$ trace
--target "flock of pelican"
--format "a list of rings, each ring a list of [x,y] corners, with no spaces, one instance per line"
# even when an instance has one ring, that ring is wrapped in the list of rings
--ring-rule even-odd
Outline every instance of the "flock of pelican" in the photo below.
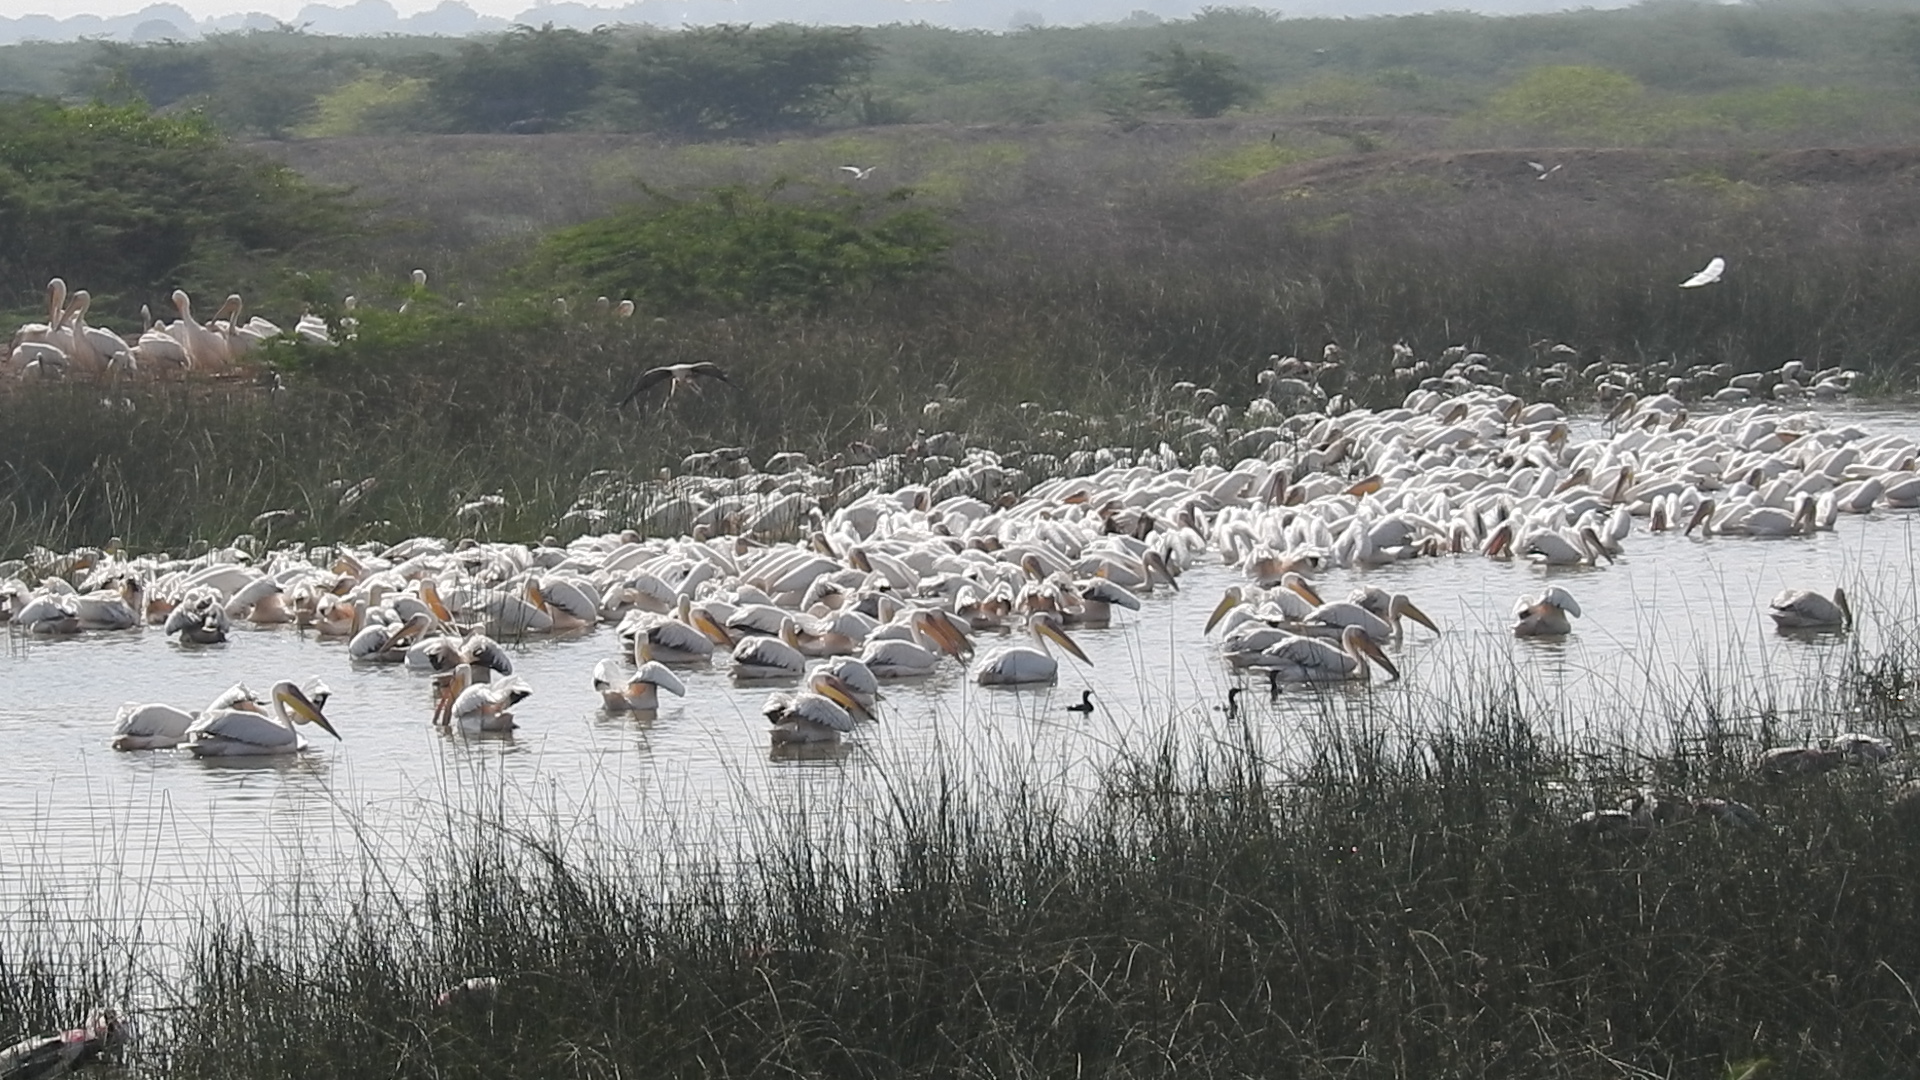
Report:
[[[153,626],[191,646],[222,642],[234,621],[289,626],[344,640],[351,663],[398,663],[433,677],[434,722],[460,730],[505,731],[529,693],[498,641],[612,625],[619,648],[587,674],[610,711],[646,713],[687,690],[674,668],[724,663],[740,683],[766,683],[775,742],[835,742],[877,715],[881,683],[961,666],[982,686],[1054,683],[1064,660],[1091,669],[1073,633],[1101,627],[1206,559],[1243,573],[1208,621],[1228,666],[1262,671],[1274,685],[1400,677],[1391,649],[1408,621],[1436,634],[1442,629],[1409,597],[1372,588],[1326,603],[1309,580],[1315,572],[1433,558],[1480,557],[1559,567],[1597,566],[1621,557],[1637,532],[1681,532],[1709,543],[1726,536],[1791,537],[1833,528],[1838,515],[1920,505],[1920,446],[1767,404],[1696,416],[1669,394],[1622,398],[1605,422],[1575,423],[1558,406],[1478,387],[1459,394],[1415,389],[1398,409],[1282,413],[1270,398],[1256,398],[1238,417],[1208,410],[1204,443],[1189,466],[1168,443],[1137,453],[1094,451],[1022,464],[1056,474],[1036,481],[991,452],[929,437],[913,462],[929,481],[901,485],[902,460],[879,456],[823,469],[787,452],[756,473],[741,455],[707,454],[714,473],[618,483],[626,505],[648,505],[647,531],[595,532],[536,545],[415,538],[385,546],[214,550],[190,560],[92,550],[0,564],[0,612],[26,634],[55,635]],[[322,712],[326,694],[285,681],[263,701],[228,694],[189,720],[178,741],[194,753],[284,752],[301,747],[300,723],[334,731]],[[1520,598],[1510,628],[1520,636],[1566,635],[1581,608],[1564,586]],[[1852,618],[1844,594],[1784,593],[1769,611],[1782,628],[1844,628]]]
[[[238,294],[231,294],[205,324],[195,318],[188,293],[177,289],[170,296],[177,318],[164,324],[143,307],[140,326],[131,343],[118,332],[86,322],[91,297],[84,288],[69,294],[65,281],[57,276],[47,283],[47,321],[23,324],[10,339],[9,373],[21,379],[119,376],[156,378],[166,376],[217,375],[232,371],[253,348],[286,332],[279,326],[256,315],[242,322],[243,300]],[[326,322],[309,313],[301,315],[291,333],[320,346],[333,344]]]

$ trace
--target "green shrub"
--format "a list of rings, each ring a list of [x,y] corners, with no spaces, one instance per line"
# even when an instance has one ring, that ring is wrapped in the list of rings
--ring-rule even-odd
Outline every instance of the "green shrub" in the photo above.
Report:
[[[778,197],[787,187],[780,181],[763,191],[741,186],[722,187],[687,201],[651,191],[652,201],[551,235],[531,263],[534,273],[577,284],[583,292],[632,297],[651,310],[688,308],[777,310],[815,307],[851,292],[906,279],[934,268],[953,240],[951,230],[932,209],[904,206],[912,192],[898,188],[877,204],[853,193],[828,193],[806,201]]]
[[[0,279],[9,283],[13,305],[27,305],[49,275],[65,275],[100,299],[107,296],[164,296],[177,286],[214,285],[221,294],[298,255],[339,248],[360,229],[343,193],[321,189],[300,179],[290,170],[233,146],[197,113],[162,117],[141,106],[67,106],[35,99],[0,107]]]

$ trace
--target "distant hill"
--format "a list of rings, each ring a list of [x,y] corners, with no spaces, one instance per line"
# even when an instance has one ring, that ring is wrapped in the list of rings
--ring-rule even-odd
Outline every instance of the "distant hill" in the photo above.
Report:
[[[543,2],[509,18],[481,14],[461,0],[444,0],[432,9],[404,16],[387,0],[360,0],[342,5],[308,3],[285,25],[318,34],[350,36],[408,35],[455,36],[500,32],[516,24],[590,29],[608,24],[668,26],[793,22],[829,25],[880,25],[894,23],[925,23],[950,28],[1001,31],[1027,28],[1190,17],[1209,5],[1205,0],[639,0],[619,6],[594,6],[573,2]],[[281,20],[259,12],[242,12],[201,19],[174,3],[156,3],[128,15],[107,17],[93,15],[0,17],[0,44],[92,38],[139,43],[200,38],[210,34],[280,27]],[[1440,0],[1305,0],[1284,9],[1287,16],[1348,17],[1406,14],[1427,10],[1474,10],[1491,15],[1628,6],[1619,0],[1583,4],[1572,0],[1491,0],[1453,5]]]

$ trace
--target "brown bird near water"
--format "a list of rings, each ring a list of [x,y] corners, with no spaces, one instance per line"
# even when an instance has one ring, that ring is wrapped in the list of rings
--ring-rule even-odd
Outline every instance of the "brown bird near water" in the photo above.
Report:
[[[684,384],[697,394],[700,386],[694,381],[698,378],[712,378],[733,386],[731,380],[719,366],[709,361],[687,364],[678,364],[655,367],[644,372],[629,391],[621,398],[616,407],[623,406],[659,383],[670,380],[668,399]]]

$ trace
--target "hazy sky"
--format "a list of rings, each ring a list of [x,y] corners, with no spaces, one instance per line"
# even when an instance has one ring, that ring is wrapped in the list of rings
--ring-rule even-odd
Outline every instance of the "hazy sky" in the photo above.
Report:
[[[15,17],[32,14],[46,15],[62,19],[81,14],[91,14],[110,17],[130,14],[149,7],[153,0],[0,0],[0,16]],[[201,19],[238,12],[259,12],[290,20],[309,0],[169,0]],[[536,0],[465,0],[468,7],[481,14],[510,17],[535,6]],[[439,0],[388,0],[401,16],[406,16],[437,7]],[[582,0],[589,6],[617,7],[619,0]],[[354,0],[317,0],[330,6],[347,7]]]

